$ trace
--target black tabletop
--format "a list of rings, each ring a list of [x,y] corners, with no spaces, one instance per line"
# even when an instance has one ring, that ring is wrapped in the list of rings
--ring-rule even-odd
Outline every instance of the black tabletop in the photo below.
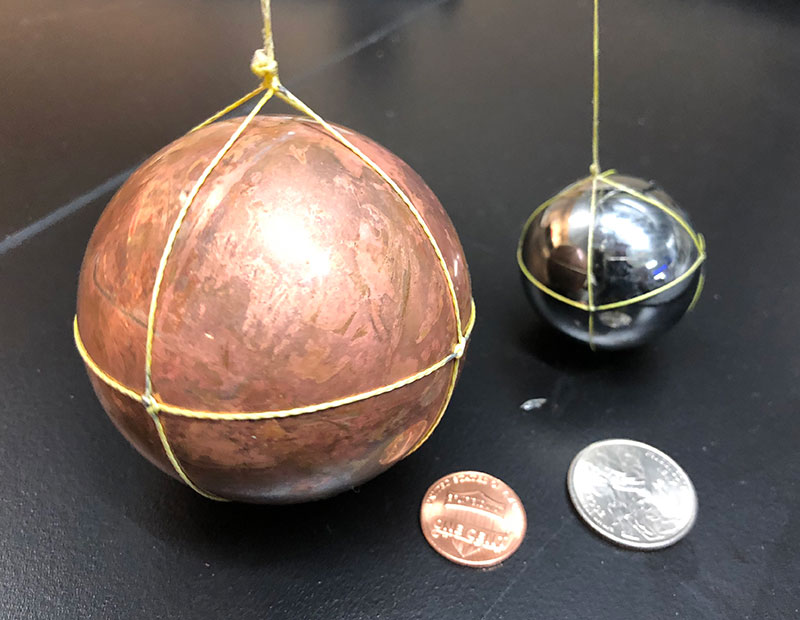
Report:
[[[534,206],[586,172],[590,156],[590,0],[499,1],[459,0],[276,0],[273,10],[283,81],[327,118],[357,129],[387,146],[411,164],[438,194],[460,233],[471,270],[479,316],[463,374],[443,423],[421,450],[365,486],[323,502],[284,507],[213,503],[159,472],[136,453],[113,427],[93,394],[71,336],[77,277],[85,244],[109,195],[142,159],[254,85],[247,64],[261,37],[256,0],[11,1],[0,8],[0,279],[4,296],[0,324],[0,618],[615,618],[800,618],[800,426],[800,330],[798,326],[800,243],[800,6],[787,0],[616,0],[602,3],[602,163],[629,174],[656,179],[691,215],[708,244],[707,286],[696,310],[656,343],[633,352],[597,355],[540,325],[524,299],[514,254],[521,225]],[[608,544],[588,529],[571,509],[564,482],[573,455],[592,440],[622,436],[651,443],[673,456],[693,478],[699,500],[699,518],[688,538],[662,552],[633,552]],[[516,555],[491,570],[454,566],[431,550],[420,533],[417,511],[424,491],[439,476],[462,468],[490,472],[510,484],[522,498],[529,517],[528,535]],[[540,409],[525,412],[519,405],[530,397],[548,399]]]

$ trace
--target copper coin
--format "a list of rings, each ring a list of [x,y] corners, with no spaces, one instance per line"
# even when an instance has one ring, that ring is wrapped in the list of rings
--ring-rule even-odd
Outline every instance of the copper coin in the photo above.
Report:
[[[486,567],[495,565],[505,560],[515,552],[524,538],[527,522],[524,508],[517,494],[505,483],[491,475],[474,471],[463,471],[450,474],[440,479],[429,488],[422,503],[420,517],[423,534],[430,545],[439,553],[453,562],[472,567]]]

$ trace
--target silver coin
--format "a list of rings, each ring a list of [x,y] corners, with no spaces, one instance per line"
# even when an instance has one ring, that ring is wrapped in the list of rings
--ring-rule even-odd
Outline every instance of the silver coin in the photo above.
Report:
[[[673,544],[685,536],[693,526],[697,512],[697,497],[690,479],[681,467],[670,457],[653,447],[640,442],[623,439],[611,439],[591,444],[578,453],[571,463],[568,474],[568,491],[577,511],[589,526],[605,537],[621,545],[638,549],[659,549]]]

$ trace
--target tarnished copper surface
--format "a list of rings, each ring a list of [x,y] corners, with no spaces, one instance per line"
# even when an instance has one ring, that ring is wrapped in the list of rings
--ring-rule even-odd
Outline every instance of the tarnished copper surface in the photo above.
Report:
[[[440,479],[429,488],[422,503],[420,518],[422,531],[429,544],[439,553],[453,562],[474,567],[492,566],[505,560],[516,551],[524,538],[527,524],[525,510],[518,496],[506,483],[488,474],[472,471],[463,471],[447,475]]]
[[[191,409],[230,412],[281,410],[334,400],[393,383],[432,365],[452,351],[457,337],[452,303],[440,263],[421,227],[393,190],[358,158],[312,121],[282,116],[257,117],[203,185],[179,233],[166,270],[156,316],[152,371],[154,390],[160,401]],[[258,421],[198,420],[161,414],[168,437],[187,474],[202,489],[224,497],[249,501],[298,501],[329,495],[367,480],[407,454],[434,421],[444,402],[452,368],[449,364],[427,377],[387,394],[350,405],[290,418]],[[213,156],[232,133],[238,121],[219,122],[177,140],[144,163],[119,190],[99,220],[84,257],[78,296],[78,325],[88,353],[107,374],[138,392],[144,389],[146,318],[158,262],[181,200]],[[413,200],[436,238],[454,281],[464,326],[470,315],[470,283],[463,252],[451,222],[434,195],[417,174],[389,151],[353,131],[341,131],[383,168]],[[91,377],[95,390],[114,423],[141,453],[165,471],[175,476],[144,407]]]

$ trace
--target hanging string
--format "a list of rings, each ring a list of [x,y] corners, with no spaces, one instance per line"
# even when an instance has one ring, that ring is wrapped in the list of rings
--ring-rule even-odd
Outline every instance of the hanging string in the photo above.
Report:
[[[276,90],[281,87],[278,75],[278,67],[275,55],[271,23],[270,0],[261,0],[261,6],[263,21],[263,31],[264,47],[256,50],[251,61],[251,71],[261,79],[261,85],[191,129],[189,133],[193,132],[206,126],[225,116],[265,90]]]
[[[163,448],[172,466],[187,485],[200,494],[210,499],[221,500],[225,499],[199,488],[187,475],[175,455],[160,419],[162,407],[153,392],[152,369],[156,311],[166,266],[174,246],[175,240],[191,205],[206,180],[224,156],[230,149],[255,116],[272,96],[274,92],[271,88],[240,124],[202,173],[183,202],[166,242],[157,270],[151,297],[147,323],[145,361],[145,390],[141,397],[141,402],[152,419]]]
[[[454,351],[424,369],[393,383],[375,389],[338,399],[289,409],[277,410],[236,412],[232,411],[211,411],[186,408],[156,400],[154,395],[153,410],[157,413],[165,412],[177,416],[194,419],[215,420],[245,420],[249,421],[286,418],[323,411],[355,403],[390,392],[415,382],[428,376],[443,368],[449,363],[460,359]],[[145,397],[104,371],[90,355],[81,337],[76,316],[73,322],[73,333],[76,346],[85,363],[99,379],[117,391],[137,401],[145,401]],[[468,341],[474,327],[475,317],[474,302],[471,302],[471,315],[464,332],[464,340]]]
[[[599,159],[599,0],[594,0],[593,23],[593,88],[592,105],[593,109],[592,130],[592,162],[590,166],[590,173],[594,176],[600,174],[601,169]]]
[[[436,239],[419,211],[405,193],[390,176],[356,146],[341,134],[338,130],[328,123],[285,88],[281,86],[277,94],[282,99],[317,122],[372,169],[393,189],[413,215],[418,222],[433,248],[442,269],[453,305],[456,330],[459,335],[454,352],[458,358],[462,357],[465,343],[462,333],[462,323],[459,304],[454,283],[445,259]]]
[[[590,199],[590,209],[587,245],[587,264],[586,268],[588,309],[588,342],[591,349],[595,350],[594,335],[594,314],[596,310],[594,300],[593,254],[595,222],[596,222],[598,178],[601,172],[599,157],[599,0],[593,0],[593,71],[592,104],[592,162],[590,166],[590,172],[592,180]]]
[[[190,131],[195,131],[212,123],[263,92],[264,94],[207,166],[183,201],[169,234],[156,273],[148,314],[145,349],[145,389],[141,395],[108,374],[92,359],[81,338],[76,315],[73,328],[77,348],[86,364],[99,379],[117,391],[141,402],[152,419],[166,455],[177,474],[191,488],[207,498],[224,501],[225,499],[203,490],[192,481],[183,468],[170,443],[160,415],[164,412],[195,419],[238,420],[276,419],[322,411],[354,403],[398,389],[430,375],[452,362],[452,367],[446,394],[442,406],[433,422],[411,450],[415,451],[432,433],[438,424],[451,398],[458,373],[459,364],[475,322],[475,301],[470,302],[471,313],[465,329],[462,324],[459,302],[454,283],[445,259],[436,239],[419,211],[398,184],[375,162],[280,83],[271,27],[270,0],[261,0],[264,29],[264,47],[255,51],[251,64],[251,70],[261,81],[261,85],[232,104],[219,111]],[[338,141],[352,152],[390,186],[416,219],[434,251],[442,269],[453,306],[456,336],[452,351],[439,361],[412,375],[373,390],[317,404],[285,410],[250,412],[220,412],[193,410],[161,402],[154,389],[152,373],[156,317],[159,298],[168,261],[183,223],[197,195],[216,167],[260,111],[274,94],[318,123]]]
[[[153,399],[152,370],[154,333],[157,306],[167,262],[171,254],[178,233],[189,210],[195,198],[208,177],[260,110],[272,96],[274,92],[271,88],[239,125],[231,136],[208,165],[198,179],[185,199],[167,239],[157,270],[151,297],[147,323],[145,365],[145,391],[142,399],[149,412],[151,408],[157,411],[158,406]]]
[[[592,127],[590,176],[568,186],[535,209],[524,225],[517,249],[517,262],[526,279],[547,295],[567,305],[588,312],[588,336],[590,348],[594,349],[595,313],[623,308],[652,298],[682,283],[700,269],[706,258],[705,240],[696,232],[682,215],[659,200],[636,190],[615,179],[616,170],[601,171],[599,156],[599,72],[600,40],[599,0],[593,0],[592,54],[593,58],[592,103]],[[672,218],[688,233],[697,250],[697,258],[687,270],[669,282],[645,293],[624,300],[602,304],[595,304],[594,258],[593,251],[598,203],[598,191],[604,191],[610,189],[615,189],[631,195],[660,209]],[[587,302],[571,299],[553,290],[537,279],[524,262],[523,247],[527,232],[536,218],[555,201],[590,179],[591,181],[586,257],[586,282]],[[700,296],[704,283],[704,275],[701,271],[698,278],[698,284],[688,310],[692,311]]]
[[[267,89],[262,83],[259,87],[248,93],[233,103],[219,111],[201,123],[192,128],[189,133],[196,131],[212,123],[226,115]]]
[[[264,47],[256,51],[251,62],[251,67],[252,71],[266,82],[268,78],[270,83],[265,85],[269,87],[277,86],[279,84],[278,75],[278,66],[275,55],[273,34],[272,29],[270,0],[261,0],[261,7],[263,22],[263,31]]]
[[[588,300],[588,343],[591,349],[595,350],[594,335],[594,314],[596,310],[594,299],[594,266],[593,256],[595,224],[596,220],[598,183],[599,175],[593,172],[591,179],[590,208],[589,223],[587,241],[586,264],[587,294]]]

